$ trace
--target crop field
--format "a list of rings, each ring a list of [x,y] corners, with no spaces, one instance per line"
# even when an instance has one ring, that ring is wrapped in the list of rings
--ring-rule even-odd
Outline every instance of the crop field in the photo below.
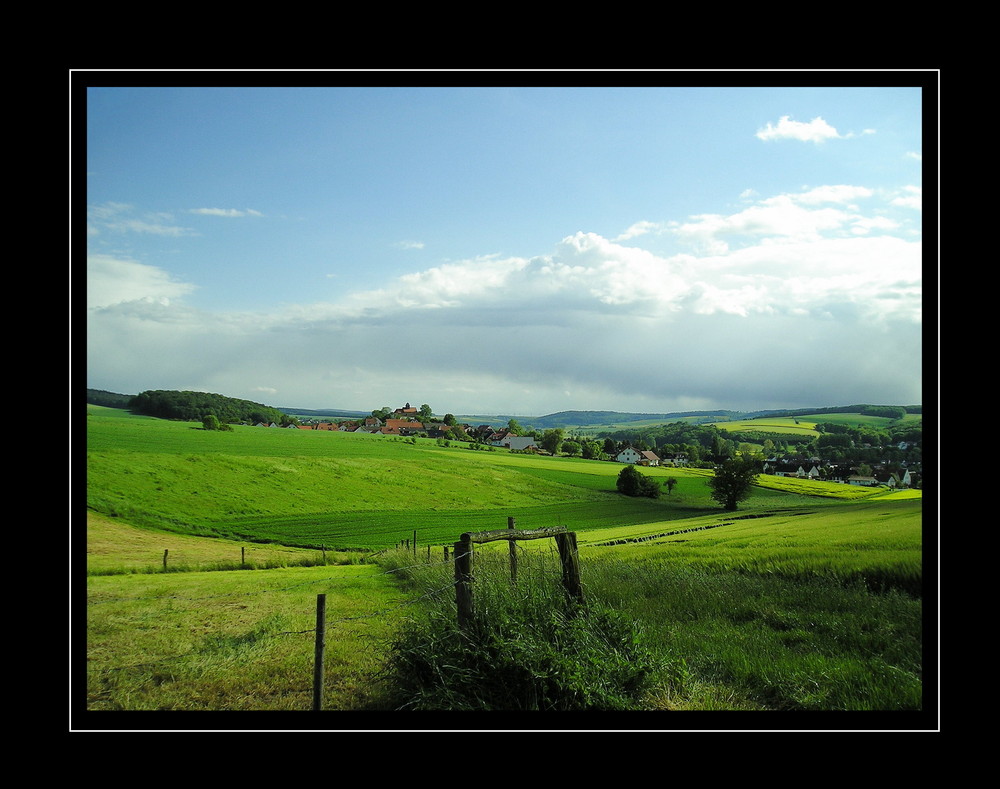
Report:
[[[816,420],[812,418],[770,417],[763,418],[729,421],[713,423],[718,428],[733,432],[742,431],[759,431],[769,433],[787,434],[812,439],[820,434],[815,429]]]
[[[86,521],[73,522],[74,536],[86,535],[86,566],[76,565],[87,585],[87,710],[299,710],[309,708],[312,607],[317,593],[326,593],[336,636],[324,710],[395,709],[383,668],[395,640],[427,602],[455,607],[445,552],[463,532],[502,529],[512,517],[520,529],[563,525],[577,534],[584,583],[591,598],[635,618],[658,658],[657,680],[636,708],[667,710],[922,710],[921,628],[923,514],[920,494],[765,476],[737,512],[725,512],[710,498],[706,470],[655,467],[642,473],[677,484],[658,499],[623,497],[614,487],[621,464],[466,449],[464,445],[331,432],[237,427],[228,434],[91,406],[87,426]],[[523,557],[544,556],[545,575],[559,574],[550,539],[517,544]],[[507,543],[493,543],[480,553],[505,557]],[[426,588],[404,577],[415,568],[427,576]]]

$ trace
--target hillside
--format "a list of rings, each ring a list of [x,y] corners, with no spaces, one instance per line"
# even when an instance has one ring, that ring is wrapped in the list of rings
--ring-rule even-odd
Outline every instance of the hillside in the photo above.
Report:
[[[886,410],[901,411],[910,415],[922,413],[922,405],[897,406],[854,404],[854,405],[749,411],[715,410],[651,413],[622,412],[609,410],[569,410],[536,416],[508,414],[455,414],[460,422],[471,424],[486,424],[499,427],[507,425],[510,420],[516,420],[526,428],[545,429],[599,428],[603,427],[619,429],[631,423],[655,424],[683,421],[695,424],[720,423],[769,417],[824,416],[842,414],[855,414],[881,416]],[[253,402],[254,407],[276,411],[287,416],[300,416],[310,418],[353,419],[369,415],[370,411],[331,408],[325,409],[310,409],[286,406],[267,406]],[[93,389],[87,389],[87,403],[125,409],[134,396]],[[247,401],[215,395],[211,397],[244,405]]]

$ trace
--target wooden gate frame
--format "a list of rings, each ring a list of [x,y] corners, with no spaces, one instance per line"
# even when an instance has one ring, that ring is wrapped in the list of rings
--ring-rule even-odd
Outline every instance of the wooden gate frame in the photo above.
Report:
[[[519,530],[515,528],[514,519],[509,517],[507,529],[473,533],[463,533],[454,546],[456,600],[459,626],[465,631],[474,621],[474,604],[472,590],[472,564],[475,544],[506,540],[510,542],[512,579],[516,580],[516,566],[515,541],[548,538],[555,538],[561,559],[563,584],[570,598],[582,605],[583,599],[576,535],[563,526],[532,530]]]

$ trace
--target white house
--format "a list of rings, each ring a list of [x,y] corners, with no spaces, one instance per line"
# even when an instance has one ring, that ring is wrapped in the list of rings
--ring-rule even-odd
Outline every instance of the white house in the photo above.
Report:
[[[615,456],[615,460],[620,463],[653,466],[659,465],[659,457],[650,451],[641,451],[629,446],[622,450]]]

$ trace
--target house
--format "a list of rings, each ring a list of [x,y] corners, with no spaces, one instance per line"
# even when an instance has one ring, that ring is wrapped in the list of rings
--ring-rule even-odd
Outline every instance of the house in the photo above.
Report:
[[[848,484],[862,486],[876,486],[879,484],[877,479],[873,476],[867,476],[853,475],[847,478]]]
[[[781,477],[797,477],[802,478],[807,476],[807,474],[802,466],[794,463],[767,463],[764,468],[765,473]]]
[[[688,455],[685,453],[666,453],[661,459],[660,464],[678,467],[683,467],[688,465],[689,461]]]
[[[491,433],[487,438],[488,443],[494,446],[504,446],[507,439],[513,437],[513,433],[508,429],[502,429]]]
[[[514,451],[521,451],[537,446],[535,439],[531,437],[509,436],[500,444]]]
[[[407,419],[397,419],[389,418],[385,420],[385,425],[381,432],[386,432],[386,428],[395,432],[393,434],[407,435],[425,430],[425,426],[420,422]]]
[[[647,450],[638,450],[630,446],[619,452],[615,457],[616,462],[636,465],[653,466],[658,466],[660,462],[659,457],[652,452]]]

